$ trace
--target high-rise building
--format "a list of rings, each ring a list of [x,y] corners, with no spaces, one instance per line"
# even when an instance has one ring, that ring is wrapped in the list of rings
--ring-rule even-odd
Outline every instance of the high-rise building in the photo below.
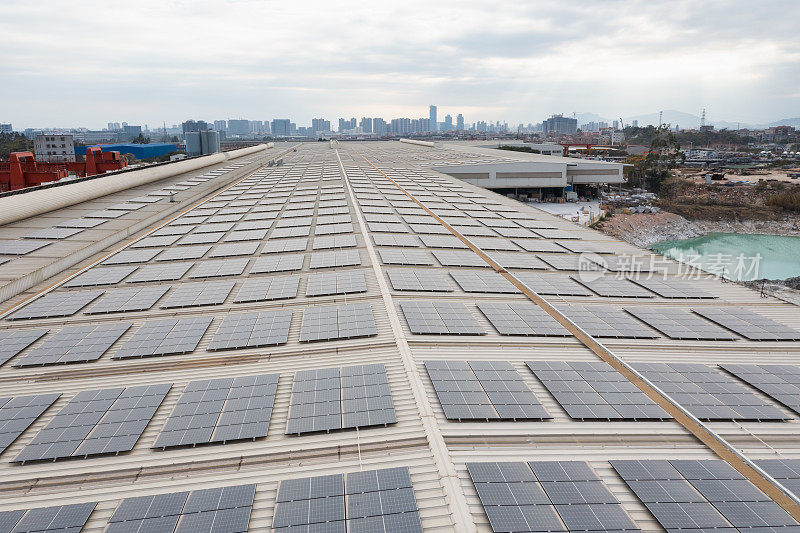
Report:
[[[190,132],[208,131],[208,122],[203,121],[188,120],[182,123],[182,132],[185,134]]]
[[[229,119],[227,133],[234,136],[238,135],[241,136],[249,135],[250,131],[250,124],[249,120],[243,119]]]
[[[274,119],[271,123],[271,131],[273,136],[280,137],[282,136],[287,137],[292,135],[292,124],[290,119]]]
[[[639,125],[639,121],[637,120],[633,120],[632,123],[632,127],[637,128]]]
[[[74,162],[76,159],[73,135],[59,134],[60,135],[46,134],[41,134],[36,136],[34,143],[34,153],[37,160],[44,162]]]
[[[131,126],[124,123],[123,130],[123,135],[126,140],[131,140],[137,137],[142,134],[142,126]]]
[[[437,131],[438,128],[437,107],[436,105],[430,105],[429,112],[429,131]]]
[[[460,112],[457,116],[456,121],[456,128],[458,131],[462,131],[465,129],[464,126],[464,118],[463,116]]]
[[[312,123],[311,130],[312,134],[316,134],[320,132],[329,132],[331,128],[331,122],[322,118],[313,118]]]
[[[363,133],[373,133],[373,122],[372,118],[362,117],[359,126]]]
[[[213,122],[214,126],[214,130],[221,132],[225,132],[227,129],[227,122],[224,120],[216,120]]]
[[[387,133],[387,124],[384,119],[377,117],[372,119],[373,133],[380,135],[383,135]]]
[[[116,122],[109,122],[107,125],[107,129],[110,131],[117,131],[121,130],[121,126],[120,123]]]
[[[559,114],[560,115],[554,115],[543,122],[543,130],[545,134],[550,133],[573,134],[577,132],[577,120],[573,118],[569,118]]]
[[[445,116],[444,127],[445,131],[452,131],[454,128],[453,120],[452,115],[448,114]]]

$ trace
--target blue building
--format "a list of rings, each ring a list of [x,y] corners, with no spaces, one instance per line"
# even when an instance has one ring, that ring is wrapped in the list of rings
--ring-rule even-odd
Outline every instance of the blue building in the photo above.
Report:
[[[118,151],[122,154],[130,154],[134,157],[139,160],[162,156],[178,150],[177,144],[165,143],[137,144],[129,143],[119,143],[115,144],[91,145],[92,146],[99,146],[103,152],[114,151]],[[75,147],[75,154],[85,155],[87,147]]]

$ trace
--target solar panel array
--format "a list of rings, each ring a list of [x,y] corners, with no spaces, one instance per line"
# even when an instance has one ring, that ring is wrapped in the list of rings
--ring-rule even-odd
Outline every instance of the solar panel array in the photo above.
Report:
[[[540,336],[572,336],[569,332],[543,309],[536,304],[526,302],[522,303],[478,303],[477,307],[487,318],[501,335]]]
[[[724,364],[720,367],[737,377],[790,409],[800,415],[800,367],[792,365],[746,364]]]
[[[675,339],[708,340],[735,340],[738,338],[728,331],[710,322],[686,309],[678,308],[634,307],[626,307],[625,311],[669,337]]]
[[[44,342],[15,361],[14,367],[26,367],[87,362],[97,360],[131,327],[130,323],[115,322],[117,323],[66,327],[54,334],[47,337]]]
[[[697,287],[696,285],[683,280],[666,277],[654,277],[631,277],[630,280],[639,285],[665,298],[688,299],[710,299],[717,297]]]
[[[227,314],[218,328],[208,347],[209,350],[237,349],[259,347],[284,344],[288,341],[288,336],[293,312],[289,310],[278,310],[247,313]]]
[[[42,394],[26,396],[8,397],[0,397],[0,454],[12,443],[45,411],[59,398],[60,394]]]
[[[396,422],[396,416],[384,364],[375,364],[302,371],[295,372],[286,434],[300,434],[313,432],[391,424]]]
[[[748,339],[765,341],[770,340],[791,341],[800,339],[800,332],[768,318],[743,308],[727,307],[723,308],[697,308],[692,310],[696,313]]]
[[[312,274],[308,279],[306,294],[308,296],[321,296],[328,295],[358,293],[367,291],[366,281],[363,270],[351,270],[340,272]]]
[[[723,460],[615,460],[610,463],[657,520],[668,531],[794,531],[799,524],[784,510]]]
[[[283,299],[295,298],[297,295],[300,278],[299,276],[280,276],[276,277],[254,278],[246,280],[240,288],[234,300],[237,303],[265,301]]]
[[[377,335],[377,329],[375,323],[371,304],[366,303],[311,307],[304,309],[300,335],[301,342],[308,342],[360,337]]]
[[[137,358],[188,353],[194,351],[205,332],[211,324],[212,317],[191,317],[176,319],[154,320],[145,322],[113,355],[113,359],[120,359]]]
[[[417,334],[479,335],[486,333],[463,304],[455,302],[417,301],[405,301],[400,303],[400,307],[405,317],[411,332]]]
[[[453,290],[444,273],[438,270],[430,269],[392,268],[394,269],[387,269],[387,274],[393,289],[397,291],[403,291],[450,292]]]
[[[422,527],[408,469],[403,467],[378,470],[368,470],[346,474],[337,474],[308,478],[284,480],[279,485],[272,528],[276,533],[306,531],[314,531],[336,533],[422,533]]]
[[[89,290],[87,291],[81,291],[59,292],[47,294],[34,300],[9,316],[7,320],[14,320],[59,317],[72,315],[102,295],[104,290]]]
[[[795,494],[800,493],[800,460],[796,459],[768,459],[764,460],[758,460],[754,461],[758,466],[766,471],[771,476]]]
[[[96,502],[56,506],[26,510],[19,510],[0,512],[0,533],[77,533],[82,530],[92,512],[96,506]]]
[[[666,420],[672,417],[642,392],[632,383],[606,363],[601,361],[570,362],[549,360],[551,361],[528,361],[527,365],[564,409],[571,418],[581,420]]]
[[[171,384],[153,385],[83,391],[74,396],[55,416],[22,450],[12,461],[22,462],[87,456],[130,451],[138,440],[151,418],[171,387]]]
[[[193,533],[201,531],[211,532],[244,533],[249,529],[250,516],[254,501],[256,485],[250,484],[129,498],[124,499],[115,510],[108,522],[106,533],[142,533],[147,532],[170,533]]]
[[[451,271],[450,275],[465,292],[490,293],[519,293],[520,291],[507,279],[497,272],[489,271],[462,271]]]
[[[270,419],[279,378],[279,374],[267,374],[229,378],[222,378],[189,382],[181,397],[166,422],[154,444],[153,448],[162,448],[212,443],[222,443],[245,439],[254,439],[267,436]]]
[[[763,400],[731,377],[707,365],[696,363],[635,363],[634,368],[694,415],[701,420],[765,420],[782,421],[790,418],[779,409]]]
[[[542,420],[552,418],[527,386],[523,380],[510,363],[502,361],[425,361],[425,366],[447,419],[458,420]]]
[[[573,305],[560,305],[556,307],[576,324],[590,335],[595,337],[604,338],[655,338],[659,337],[653,331],[637,322],[619,310],[604,306],[587,306],[571,304]]]
[[[4,330],[0,331],[0,365],[2,365],[46,334],[50,330],[46,329],[27,329],[23,330]]]
[[[535,532],[638,531],[639,529],[615,497],[586,462],[574,461],[533,461],[529,462],[467,462],[468,472],[475,486],[493,531],[514,533]]]

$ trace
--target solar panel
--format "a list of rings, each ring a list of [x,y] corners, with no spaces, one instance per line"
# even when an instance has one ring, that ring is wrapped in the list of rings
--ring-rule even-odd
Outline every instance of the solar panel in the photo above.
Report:
[[[465,292],[476,293],[519,293],[520,291],[509,281],[499,273],[491,271],[474,271],[460,270],[458,271],[450,271],[450,275]]]
[[[528,287],[537,293],[541,295],[578,296],[591,296],[592,293],[569,277],[557,274],[543,274],[527,272],[514,272],[514,276],[524,283]]]
[[[11,315],[6,319],[13,320],[59,317],[72,315],[96,299],[104,293],[104,290],[90,290],[88,291],[78,291],[58,292],[47,294],[33,301]]]
[[[317,236],[313,242],[312,249],[317,250],[324,249],[343,248],[356,247],[357,243],[355,235],[333,235],[329,236]],[[320,235],[318,231],[315,234]]]
[[[349,223],[344,223],[342,224],[337,224],[317,225],[315,229],[315,235],[324,235],[341,234],[352,233],[354,230],[353,224]]]
[[[377,331],[372,310],[371,304],[366,303],[332,306],[309,307],[304,310],[299,341],[306,342],[369,336],[377,335]]]
[[[469,249],[469,247],[457,237],[452,235],[421,235],[420,238],[425,246],[431,248],[465,249]]]
[[[601,361],[572,362],[571,361],[528,361],[527,365],[564,409],[571,418],[581,420],[668,420],[670,416],[631,382],[606,363]]]
[[[397,422],[385,367],[382,363],[303,371],[296,372],[292,390],[286,434],[300,434],[312,432],[390,424]]]
[[[402,234],[397,235],[391,234],[376,234],[372,236],[375,245],[382,246],[411,247],[418,247],[419,243],[414,235]]]
[[[499,226],[494,223],[493,222],[492,227],[494,231],[507,238],[529,238],[534,239],[538,237],[530,230],[525,228],[513,226]],[[514,223],[508,222],[512,225]]]
[[[361,258],[358,250],[337,250],[333,251],[316,252],[311,254],[309,268],[313,269],[348,266],[355,266],[361,264]]]
[[[295,226],[293,227],[278,227],[271,232],[270,239],[276,239],[294,237],[302,237],[310,235],[310,226]]]
[[[446,418],[453,420],[542,420],[552,418],[536,398],[510,363],[502,361],[425,361],[425,366],[443,409]]]
[[[780,421],[790,419],[781,410],[765,401],[730,376],[704,364],[688,363],[636,363],[634,368],[694,415],[701,420],[771,420]]]
[[[152,236],[167,236],[184,235],[190,232],[193,228],[189,225],[168,225],[150,234]]]
[[[308,243],[308,238],[293,238],[291,239],[286,239],[275,241],[270,241],[265,244],[261,251],[262,254],[306,251]]]
[[[279,374],[269,374],[230,378],[222,378],[189,382],[152,447],[161,448],[233,441],[266,437],[278,383]]]
[[[180,237],[176,235],[169,235],[167,236],[151,237],[146,237],[138,241],[131,245],[131,248],[165,247],[173,245]]]
[[[408,249],[380,248],[378,250],[381,260],[384,264],[415,265],[434,265],[433,259],[429,253],[422,250]]]
[[[539,306],[531,303],[478,303],[478,308],[492,324],[501,335],[547,336],[572,336],[569,332]]]
[[[195,233],[211,233],[226,232],[232,229],[236,225],[232,222],[214,223],[210,217],[205,223],[200,225],[195,229]]]
[[[606,270],[619,273],[635,274],[663,270],[655,268],[654,257],[650,256],[642,257],[643,256],[621,255],[617,256],[613,255],[599,255],[591,253],[586,255],[587,259]]]
[[[264,301],[291,298],[297,297],[300,276],[281,276],[277,277],[248,279],[243,284],[235,298],[234,302],[238,303]]]
[[[540,239],[527,239],[520,238],[516,239],[512,239],[512,242],[527,252],[548,253],[564,253],[567,251],[553,242]]]
[[[126,279],[126,283],[134,283],[158,281],[170,281],[179,279],[195,264],[192,262],[175,262],[177,263],[164,264],[146,265],[141,267],[132,275]]]
[[[54,334],[49,336],[42,344],[30,351],[14,363],[14,367],[26,367],[73,363],[90,362],[98,359],[131,327],[130,323],[102,324],[66,327]]]
[[[144,263],[151,260],[163,250],[159,249],[142,249],[140,250],[123,250],[115,254],[101,263],[104,265],[117,265],[137,263]]]
[[[4,364],[13,357],[35,342],[49,331],[48,329],[27,329],[23,330],[14,329],[10,330],[0,330],[0,365]]]
[[[639,285],[665,298],[698,299],[716,298],[716,297],[700,289],[694,284],[678,279],[662,277],[633,277],[629,279]]]
[[[549,229],[538,227],[534,229],[534,232],[543,238],[550,239],[581,239],[581,235],[577,232],[570,231],[566,230],[554,229]]]
[[[501,252],[491,254],[492,259],[505,268],[532,269],[536,269],[547,270],[549,267],[535,256],[531,254],[524,253]]]
[[[638,298],[652,298],[653,294],[625,279],[610,277],[579,276],[571,276],[574,280],[588,288],[600,296],[607,297]]]
[[[486,333],[463,304],[454,302],[418,301],[406,301],[399,303],[408,324],[410,331],[415,334],[442,334],[465,335],[482,335]]]
[[[227,257],[247,255],[254,255],[260,243],[258,242],[242,242],[238,243],[222,244],[215,246],[209,255],[210,258],[223,257]]]
[[[679,308],[635,307],[626,307],[625,311],[669,337],[675,339],[712,340],[737,340],[736,336],[728,331],[704,319],[688,310]]]
[[[767,530],[782,530],[787,527],[796,528],[798,524],[791,516],[748,481],[728,464],[721,460],[647,460],[641,461],[623,460],[610,463],[663,527],[669,531],[691,530],[746,531],[752,528]]]
[[[387,270],[387,274],[394,290],[401,291],[416,291],[449,292],[453,290],[444,273],[435,269],[409,269],[398,268]]]
[[[119,312],[140,311],[150,309],[168,290],[170,286],[154,286],[150,287],[143,287],[118,289],[107,291],[99,301],[85,312],[87,315]]]
[[[64,284],[63,287],[68,288],[73,287],[96,286],[114,284],[119,283],[139,267],[133,266],[125,266],[101,267],[95,266]]]
[[[393,532],[422,533],[422,528],[417,506],[407,467],[398,467],[374,471],[363,471],[347,474],[346,480],[348,532]]]
[[[212,321],[212,317],[191,317],[187,318],[146,321],[116,352],[112,358],[116,359],[136,358],[188,353],[194,350]]]
[[[488,267],[489,265],[482,258],[472,251],[450,250],[433,250],[432,253],[441,264],[445,266],[458,266],[481,267]]]
[[[557,270],[574,271],[597,271],[602,269],[599,265],[591,260],[590,256],[581,254],[582,255],[560,254],[562,255],[546,254],[538,254],[538,258]]]
[[[27,510],[8,511],[0,512],[0,532],[5,533],[76,533],[81,531],[96,506],[96,502],[57,506]]]
[[[209,305],[218,305],[223,303],[234,287],[235,281],[219,281],[215,282],[206,282],[188,283],[180,285],[172,291],[169,298],[160,306],[162,309],[181,308]]]
[[[366,281],[363,270],[348,270],[350,271],[323,273],[313,274],[308,277],[306,296],[318,296],[340,294],[367,292]]]
[[[800,367],[792,365],[746,364],[722,364],[722,368],[800,415]]]
[[[199,262],[189,278],[202,278],[228,276],[233,276],[242,274],[249,263],[249,258],[237,258],[235,259],[207,260]]]
[[[209,350],[237,349],[249,347],[258,347],[285,344],[288,340],[288,336],[292,315],[291,310],[278,310],[255,313],[229,314],[225,316],[209,345]]]
[[[202,258],[211,248],[211,245],[196,245],[192,246],[184,246],[166,249],[157,257],[156,261],[190,260]]]
[[[499,237],[474,237],[470,239],[473,244],[484,250],[513,251],[520,250],[517,246],[507,239]]]
[[[750,340],[800,340],[800,332],[763,316],[743,308],[728,307],[720,308],[697,308],[692,311]]]
[[[756,460],[755,463],[784,486],[796,494],[800,491],[800,460],[796,459],[769,459],[765,460]]]
[[[105,533],[131,533],[148,531],[162,533],[188,533],[200,531],[234,533],[244,533],[248,530],[256,486],[252,484],[156,495],[128,498],[124,499],[116,509],[109,520]]]
[[[250,272],[251,274],[255,274],[269,272],[269,273],[300,270],[302,269],[305,255],[301,253],[297,254],[291,254],[277,255],[257,258]]]
[[[176,244],[180,246],[184,245],[207,244],[216,243],[224,236],[224,232],[216,232],[214,233],[195,233],[187,235],[179,239]]]
[[[655,338],[659,337],[653,331],[632,319],[623,312],[619,310],[604,306],[586,306],[574,305],[560,305],[556,307],[587,333],[592,336],[603,338]]]
[[[98,210],[85,215],[83,216],[86,218],[92,218],[113,219],[118,218],[128,213],[127,211],[115,210]]]
[[[0,453],[4,452],[35,420],[59,398],[59,393],[12,397],[0,397]],[[0,524],[4,523],[0,517]]]
[[[241,242],[246,241],[261,240],[265,238],[268,230],[262,229],[246,229],[231,232],[223,238],[223,242]]]
[[[597,531],[639,531],[637,527],[614,496],[586,462],[574,461],[536,461],[527,463],[521,462],[499,463],[467,463],[467,469],[475,486],[493,531],[500,532],[540,532],[557,531],[574,532]]]
[[[404,224],[397,222],[398,223],[384,222],[368,222],[367,225],[370,232],[375,233],[385,232],[386,233],[409,233],[409,231]]]
[[[97,219],[77,218],[58,223],[54,227],[75,228],[93,228],[105,223],[107,220]]]
[[[35,231],[31,233],[28,233],[22,236],[23,239],[45,239],[58,240],[67,238],[85,231],[83,229],[75,228],[64,228],[52,227]]]
[[[312,531],[324,531],[332,533],[346,533],[345,514],[344,475],[338,474],[309,478],[285,480],[279,484],[275,510],[272,526],[274,530],[279,532]]]
[[[12,461],[23,462],[124,452],[132,449],[171,387],[171,383],[143,386],[85,391],[76,394]]]
[[[558,244],[567,250],[574,253],[614,254],[618,253],[610,243],[604,242],[597,242],[578,240],[580,241],[569,241],[561,243],[556,243]]]

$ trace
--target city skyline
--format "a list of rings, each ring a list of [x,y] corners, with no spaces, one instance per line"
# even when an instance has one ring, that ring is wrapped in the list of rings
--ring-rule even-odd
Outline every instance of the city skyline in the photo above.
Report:
[[[500,119],[510,123],[539,121],[552,114],[588,110],[610,119],[674,109],[697,114],[706,107],[709,119],[760,124],[794,116],[800,105],[800,48],[791,25],[800,15],[797,3],[777,1],[764,5],[741,2],[704,5],[701,13],[689,2],[607,3],[597,7],[568,1],[548,6],[500,5],[490,7],[482,3],[430,4],[408,2],[400,6],[382,5],[365,12],[347,5],[310,4],[302,11],[252,2],[138,3],[133,9],[111,4],[88,9],[79,1],[68,11],[43,2],[31,5],[11,1],[1,25],[8,47],[0,62],[5,75],[4,96],[16,104],[3,110],[2,120],[24,127],[101,126],[111,119],[140,124],[176,123],[188,117],[289,117],[304,125],[316,117],[360,116],[407,117],[418,116],[432,101],[440,104],[439,115],[463,113],[468,122]],[[115,46],[107,46],[109,19],[115,20]],[[65,34],[55,48],[49,35]]]

